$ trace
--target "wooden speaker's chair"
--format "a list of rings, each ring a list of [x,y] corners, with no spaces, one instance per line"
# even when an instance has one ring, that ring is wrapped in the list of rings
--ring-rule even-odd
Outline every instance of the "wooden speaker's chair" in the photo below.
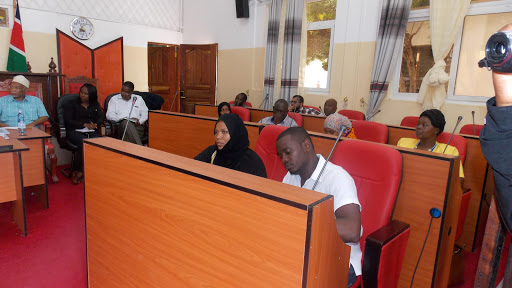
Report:
[[[50,161],[50,166],[46,165],[46,170],[51,176],[53,183],[58,183],[59,179],[57,175],[57,158],[53,144],[51,142],[51,138],[47,138],[45,141],[45,146],[46,156]],[[26,92],[26,95],[38,97],[44,104],[43,97],[42,87],[41,83],[31,83],[29,87]],[[10,94],[9,87],[13,79],[7,79],[7,80],[0,82],[0,97],[5,96]],[[43,128],[46,133],[51,134],[51,129],[52,127],[49,121],[47,121],[42,124]],[[49,107],[45,107],[47,112],[50,111]]]
[[[277,154],[276,147],[277,138],[282,132],[288,128],[288,127],[276,125],[268,125],[263,128],[259,136],[254,150],[262,160],[265,166],[266,171],[268,179],[272,179],[281,182],[288,171],[287,171],[280,158]]]
[[[94,78],[89,78],[85,76],[78,76],[76,77],[65,77],[64,84],[64,94],[79,94],[80,90],[81,87],[86,83],[94,85],[99,92],[99,80]]]
[[[402,177],[402,156],[397,150],[390,147],[369,142],[353,140],[345,140],[338,143],[333,156],[331,162],[344,168],[353,178],[357,189],[358,198],[362,207],[361,214],[361,221],[363,228],[363,232],[360,243],[363,254],[362,265],[362,286],[371,287],[397,287],[410,231],[409,224],[391,219],[393,208],[396,200]],[[353,287],[359,287],[361,283],[361,276],[357,280]]]

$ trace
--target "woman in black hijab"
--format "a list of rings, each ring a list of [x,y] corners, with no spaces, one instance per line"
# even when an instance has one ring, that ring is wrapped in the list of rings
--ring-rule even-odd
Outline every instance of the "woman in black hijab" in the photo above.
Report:
[[[249,142],[248,133],[243,122],[239,116],[235,114],[225,114],[220,116],[214,127],[214,133],[215,145],[211,145],[193,159],[231,169],[262,177],[267,177],[264,164],[259,156],[249,148]]]
[[[231,113],[231,111],[229,103],[225,102],[223,102],[218,105],[218,113],[219,117],[225,114],[227,114]]]

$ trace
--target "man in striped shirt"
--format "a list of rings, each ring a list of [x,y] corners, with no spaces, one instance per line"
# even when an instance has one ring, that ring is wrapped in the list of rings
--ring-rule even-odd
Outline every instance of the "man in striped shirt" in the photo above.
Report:
[[[0,97],[0,127],[4,127],[9,126],[13,127],[17,126],[18,120],[18,112],[21,111],[24,117],[24,121],[27,128],[37,127],[41,124],[48,120],[48,114],[42,102],[39,98],[33,96],[25,95],[26,92],[29,87],[30,83],[24,76],[19,75],[14,77],[10,85],[10,95]]]

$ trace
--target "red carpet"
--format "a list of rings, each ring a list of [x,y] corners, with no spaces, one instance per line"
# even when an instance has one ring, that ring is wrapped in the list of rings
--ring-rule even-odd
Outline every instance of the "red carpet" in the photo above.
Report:
[[[0,287],[22,288],[83,288],[87,287],[84,208],[84,198],[83,185],[73,185],[71,181],[59,173],[60,182],[56,184],[48,184],[50,209],[45,210],[35,197],[30,194],[30,190],[25,190],[26,209],[27,237],[20,236],[19,230],[12,220],[11,203],[0,203]]]

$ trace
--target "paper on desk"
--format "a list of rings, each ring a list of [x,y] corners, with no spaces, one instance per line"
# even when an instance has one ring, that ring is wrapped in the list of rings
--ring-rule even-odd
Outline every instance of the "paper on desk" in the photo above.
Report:
[[[78,132],[85,133],[94,132],[95,130],[87,128],[86,126],[85,128],[79,129],[74,130]]]
[[[6,135],[8,134],[2,133],[0,133],[0,137],[3,137],[4,139],[8,139],[10,138]]]
[[[0,127],[0,134],[10,134],[9,130],[8,132],[6,128],[2,127],[1,129]]]
[[[7,127],[2,127],[8,130],[17,130],[18,128],[14,126],[11,126]]]

